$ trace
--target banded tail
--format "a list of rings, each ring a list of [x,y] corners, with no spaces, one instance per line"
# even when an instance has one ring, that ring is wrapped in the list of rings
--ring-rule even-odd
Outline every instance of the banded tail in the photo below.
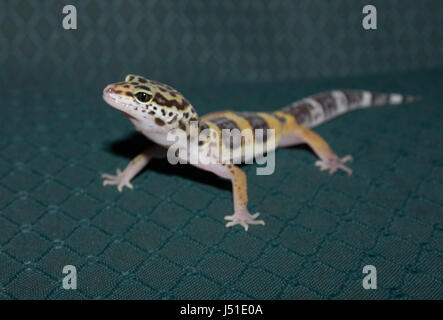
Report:
[[[298,124],[311,128],[352,110],[371,107],[373,106],[394,105],[405,103],[410,103],[418,100],[419,98],[415,96],[392,93],[377,93],[360,90],[337,90],[320,93],[295,102],[279,111],[293,116]]]

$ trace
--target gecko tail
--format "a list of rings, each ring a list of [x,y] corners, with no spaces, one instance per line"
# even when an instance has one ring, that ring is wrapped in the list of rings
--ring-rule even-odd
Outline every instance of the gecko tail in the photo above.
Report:
[[[294,117],[297,123],[311,128],[330,120],[336,117],[354,110],[387,105],[395,105],[407,103],[412,103],[418,101],[420,97],[413,95],[407,95],[396,93],[381,93],[364,90],[333,90],[331,91],[323,92],[294,102],[278,111],[277,114],[286,114]]]
[[[393,105],[409,103],[413,103],[420,100],[420,96],[410,95],[405,95],[397,93],[377,93],[373,92],[363,91],[362,94],[363,97],[361,101],[361,107],[379,106],[388,105]],[[366,94],[368,98],[364,99],[364,97]]]
[[[421,96],[410,95],[406,95],[404,99],[404,103],[413,103],[421,100]]]

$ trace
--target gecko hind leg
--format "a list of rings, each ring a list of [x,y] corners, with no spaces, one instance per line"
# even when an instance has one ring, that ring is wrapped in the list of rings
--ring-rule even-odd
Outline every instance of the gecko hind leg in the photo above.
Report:
[[[320,159],[314,163],[322,171],[328,170],[331,175],[340,169],[344,171],[349,175],[352,175],[352,170],[344,164],[353,161],[353,157],[351,155],[347,155],[341,158],[337,156],[323,138],[321,137],[313,131],[303,126],[295,125],[295,127],[291,134],[283,139],[281,146],[290,146],[305,143],[309,145]]]

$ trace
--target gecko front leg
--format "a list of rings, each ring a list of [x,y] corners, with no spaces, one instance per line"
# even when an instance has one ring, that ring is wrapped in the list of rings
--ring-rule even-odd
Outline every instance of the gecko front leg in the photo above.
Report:
[[[165,154],[165,150],[159,146],[155,145],[149,147],[144,151],[133,159],[126,167],[123,172],[119,169],[116,170],[116,175],[104,174],[100,175],[104,179],[103,186],[110,185],[116,185],[120,193],[125,186],[133,190],[133,186],[130,181],[147,165],[152,158],[157,157],[161,157]]]
[[[226,228],[231,226],[240,225],[244,227],[245,231],[248,231],[249,225],[265,225],[264,220],[256,220],[260,213],[250,214],[247,208],[248,200],[246,174],[238,167],[232,164],[225,164],[214,163],[206,165],[199,164],[195,166],[205,170],[210,171],[225,179],[230,179],[232,183],[233,198],[234,206],[234,214],[232,215],[225,216],[224,219],[230,221],[226,224]]]

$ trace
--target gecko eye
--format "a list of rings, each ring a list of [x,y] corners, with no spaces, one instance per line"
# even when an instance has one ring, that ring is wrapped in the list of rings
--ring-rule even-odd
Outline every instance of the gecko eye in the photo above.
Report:
[[[137,100],[143,103],[148,102],[150,100],[152,96],[150,95],[145,92],[140,92],[135,95],[135,96]]]

